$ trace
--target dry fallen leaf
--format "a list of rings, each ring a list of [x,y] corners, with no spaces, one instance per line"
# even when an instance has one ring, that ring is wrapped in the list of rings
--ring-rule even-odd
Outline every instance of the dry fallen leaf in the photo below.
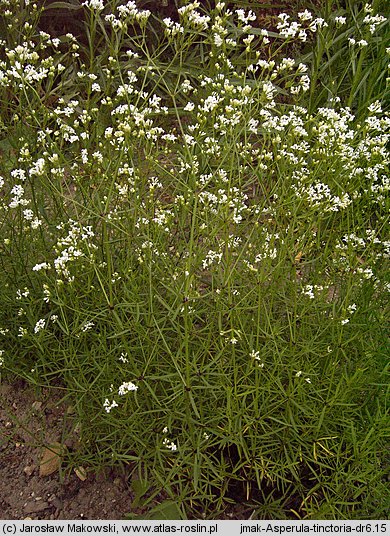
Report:
[[[81,466],[80,466],[76,468],[75,467],[74,471],[77,476],[81,481],[85,481],[87,478],[87,473],[85,469]]]
[[[61,464],[63,454],[66,447],[57,442],[56,442],[44,448],[41,460],[39,470],[39,474],[41,477],[48,476],[52,474],[58,470]]]
[[[295,263],[299,263],[300,262],[303,255],[303,252],[301,251],[299,251],[297,255],[295,257]]]

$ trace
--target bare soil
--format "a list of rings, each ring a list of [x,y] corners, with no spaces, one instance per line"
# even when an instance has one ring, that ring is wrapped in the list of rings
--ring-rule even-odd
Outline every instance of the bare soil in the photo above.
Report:
[[[12,385],[5,383],[0,383],[0,519],[64,520],[71,519],[98,520],[124,519],[125,514],[130,512],[133,495],[128,484],[129,476],[119,469],[108,469],[99,473],[80,470],[76,472],[63,471],[61,466],[49,476],[40,476],[40,468],[43,448],[56,442],[63,444],[69,453],[77,444],[77,426],[73,426],[72,409],[62,403],[60,394],[44,388],[39,394],[20,380]]]

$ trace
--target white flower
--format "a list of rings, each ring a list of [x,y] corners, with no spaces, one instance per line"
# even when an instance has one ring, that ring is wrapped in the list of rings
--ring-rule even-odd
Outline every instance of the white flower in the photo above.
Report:
[[[34,333],[38,333],[45,328],[45,320],[43,319],[39,319],[34,328]]]
[[[307,9],[303,12],[298,13],[298,18],[302,21],[308,21],[312,20],[313,16]]]
[[[101,152],[99,151],[97,151],[92,154],[93,158],[94,158],[100,163],[104,162],[103,161],[103,156]]]
[[[164,446],[169,449],[176,452],[177,448],[176,444],[171,441],[167,438],[164,438],[163,443]]]
[[[377,100],[368,106],[368,110],[372,113],[378,113],[378,114],[382,113],[382,111],[381,102]]]
[[[119,358],[119,362],[120,361],[124,363],[127,363],[128,362],[127,355],[129,355],[125,352],[122,352]]]
[[[26,286],[23,290],[19,289],[17,290],[16,294],[16,298],[17,300],[21,300],[24,297],[28,297],[30,293],[27,287]]]
[[[39,218],[35,218],[31,221],[31,225],[30,223],[32,229],[36,229],[40,226],[42,225],[42,220],[37,219]]]
[[[383,23],[387,20],[384,16],[380,15],[370,16],[372,15],[367,15],[363,20],[364,23],[369,25],[369,30],[371,34],[374,34],[376,30],[377,26]]]
[[[202,262],[203,269],[205,269],[212,265],[215,261],[219,265],[222,259],[222,252],[216,252],[212,250],[210,250],[207,254],[205,258]]]
[[[81,159],[83,164],[87,164],[88,162],[88,150],[86,149],[82,149],[81,152]]]
[[[179,23],[175,22],[173,22],[170,18],[166,18],[162,20],[165,26],[165,32],[167,36],[172,37],[173,37],[179,34],[183,34],[184,33],[184,29]]]
[[[9,204],[10,209],[11,208],[15,208],[20,205],[25,206],[29,204],[29,200],[23,199],[22,197],[24,193],[24,188],[20,185],[15,185],[11,190],[11,194],[15,195],[14,196]]]
[[[373,10],[373,6],[368,3],[366,3],[364,7],[364,11],[367,13],[371,13]]]
[[[87,7],[92,10],[102,11],[104,9],[104,5],[103,0],[86,0],[82,5]]]
[[[27,329],[22,327],[19,327],[18,330],[18,337],[25,337],[28,333]]]
[[[35,265],[32,269],[34,271],[46,270],[50,269],[50,264],[43,262],[44,263],[39,263]]]
[[[22,181],[25,181],[26,179],[26,172],[22,169],[15,169],[11,171],[11,176],[15,178],[17,178]],[[2,185],[0,181],[0,183],[0,188]]]
[[[31,221],[33,219],[34,215],[33,211],[30,209],[25,209],[23,212],[24,219],[28,220],[26,221]]]
[[[215,33],[213,37],[213,40],[216,47],[221,47],[223,43],[223,39],[222,38],[219,34]]]
[[[195,145],[196,142],[194,137],[188,134],[184,134],[183,138],[186,143],[187,144],[191,146]]]
[[[182,84],[181,86],[181,90],[185,93],[187,93],[193,89],[193,87],[188,79],[185,79]]]
[[[238,9],[234,12],[236,12],[238,20],[244,24],[246,24],[251,21],[255,21],[256,19],[256,14],[251,10],[250,9],[247,13],[242,9]]]
[[[104,408],[107,413],[111,413],[110,412],[113,408],[118,407],[118,405],[116,401],[114,400],[111,402],[106,398],[103,405]]]
[[[208,23],[210,20],[210,16],[203,16],[198,13],[196,9],[200,4],[196,1],[186,5],[178,9],[178,13],[186,20],[191,24],[196,27],[204,30],[208,28]]]
[[[255,36],[253,35],[255,34],[252,34],[248,36],[244,39],[243,38],[243,42],[248,48],[249,51],[249,46],[252,41],[253,41]]]
[[[303,294],[307,295],[310,299],[314,299],[315,297],[313,290],[313,285],[306,285],[302,291]]]
[[[336,17],[335,16],[335,21],[336,25],[341,26],[346,24],[346,17],[340,16]]]
[[[135,391],[138,390],[138,386],[131,382],[124,382],[118,389],[118,395],[120,395],[121,396],[126,394],[131,391]]]
[[[91,330],[94,326],[95,325],[94,322],[90,321],[84,324],[82,328],[82,332],[85,332]]]

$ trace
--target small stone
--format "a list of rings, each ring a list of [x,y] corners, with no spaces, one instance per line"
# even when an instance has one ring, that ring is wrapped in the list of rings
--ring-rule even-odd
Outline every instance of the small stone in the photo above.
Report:
[[[59,512],[62,508],[63,504],[61,500],[57,497],[54,495],[49,498],[51,499],[48,499],[51,505],[54,506]]]
[[[33,465],[29,465],[29,466],[24,467],[23,472],[29,477],[33,474],[34,470],[34,466]]]
[[[35,401],[32,405],[33,410],[37,411],[41,410],[42,404],[42,402],[40,401]]]
[[[38,501],[32,500],[34,501],[29,501],[25,504],[24,508],[24,512],[27,514],[31,514],[38,513],[51,507],[50,506],[46,501]]]
[[[74,469],[75,473],[77,476],[81,481],[85,481],[87,478],[87,473],[84,467],[80,466]]]

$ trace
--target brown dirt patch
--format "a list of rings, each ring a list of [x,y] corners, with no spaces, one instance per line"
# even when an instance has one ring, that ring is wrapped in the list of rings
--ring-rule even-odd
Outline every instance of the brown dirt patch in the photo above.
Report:
[[[61,392],[41,388],[39,393],[20,381],[13,384],[0,383],[0,519],[66,520],[74,519],[97,520],[123,519],[126,513],[130,512],[133,495],[129,486],[129,475],[119,469],[107,469],[99,473],[87,471],[86,480],[82,471],[77,475],[75,471],[57,470],[48,476],[40,476],[39,469],[43,447],[57,442],[66,445],[66,450],[69,454],[76,448],[78,439],[77,424],[70,408],[61,401]]]

